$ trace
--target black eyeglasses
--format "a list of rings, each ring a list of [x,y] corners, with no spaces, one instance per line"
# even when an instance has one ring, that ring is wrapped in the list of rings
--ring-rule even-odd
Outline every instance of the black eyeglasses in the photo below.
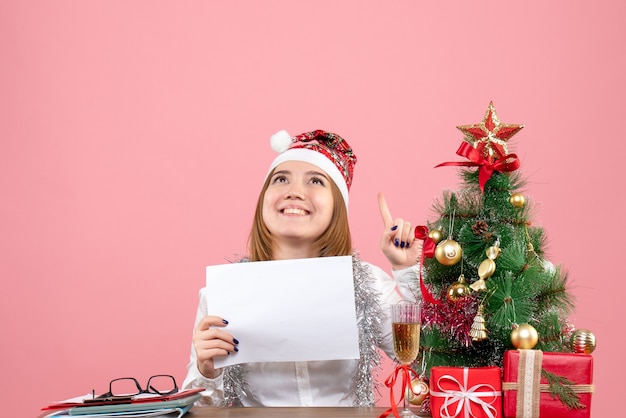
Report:
[[[133,396],[141,394],[154,394],[163,396],[173,394],[179,391],[174,377],[170,375],[154,375],[149,378],[145,388],[145,390],[135,378],[129,377],[118,378],[111,381],[109,385],[109,390],[108,392],[98,396],[99,399],[105,398],[124,397]]]

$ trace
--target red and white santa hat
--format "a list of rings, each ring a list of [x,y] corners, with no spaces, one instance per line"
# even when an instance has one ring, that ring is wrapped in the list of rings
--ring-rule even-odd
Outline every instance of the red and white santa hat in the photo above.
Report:
[[[348,193],[352,182],[353,172],[357,159],[348,143],[339,135],[321,130],[308,132],[292,137],[286,131],[282,130],[271,136],[271,147],[279,153],[270,166],[268,174],[278,165],[287,161],[300,161],[312,164],[326,172],[339,188],[347,209],[349,198]]]

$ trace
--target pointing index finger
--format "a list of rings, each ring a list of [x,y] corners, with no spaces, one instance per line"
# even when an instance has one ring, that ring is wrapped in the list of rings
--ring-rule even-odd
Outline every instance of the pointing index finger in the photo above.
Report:
[[[393,226],[394,222],[393,218],[388,207],[386,200],[383,193],[379,191],[378,195],[378,199],[379,209],[385,227],[390,228]]]

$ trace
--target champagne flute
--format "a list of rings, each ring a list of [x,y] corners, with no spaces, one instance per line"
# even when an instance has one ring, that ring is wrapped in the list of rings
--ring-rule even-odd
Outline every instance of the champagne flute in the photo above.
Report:
[[[394,352],[398,361],[404,366],[409,366],[417,357],[419,350],[419,345],[421,325],[421,306],[420,302],[401,301],[391,306],[393,339]],[[403,409],[399,415],[404,418],[417,417],[409,408],[409,391],[411,391],[411,382],[410,375],[408,372],[407,386],[403,388]]]

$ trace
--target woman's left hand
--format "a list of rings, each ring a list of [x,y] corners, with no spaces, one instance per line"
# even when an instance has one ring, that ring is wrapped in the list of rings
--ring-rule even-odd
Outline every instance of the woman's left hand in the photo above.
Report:
[[[378,193],[378,199],[379,209],[383,221],[384,227],[380,245],[381,249],[391,264],[393,269],[397,270],[410,267],[417,263],[421,252],[422,241],[416,240],[414,230],[411,223],[401,218],[394,219],[392,216],[383,193]]]

